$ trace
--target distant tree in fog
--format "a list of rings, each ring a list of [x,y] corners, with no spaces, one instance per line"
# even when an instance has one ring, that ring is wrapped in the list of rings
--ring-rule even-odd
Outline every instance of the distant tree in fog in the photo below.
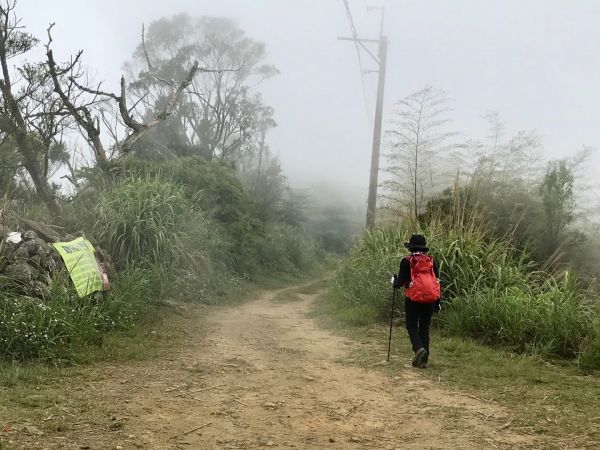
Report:
[[[394,114],[386,133],[390,148],[387,158],[388,164],[385,170],[388,176],[384,183],[385,195],[392,210],[403,211],[408,207],[415,218],[423,211],[427,201],[435,194],[448,186],[452,179],[448,169],[451,164],[453,150],[456,146],[450,139],[457,134],[448,129],[449,120],[450,102],[446,93],[431,86],[422,89],[397,102]]]
[[[497,112],[489,112],[484,117],[489,127],[489,135],[482,141],[475,141],[471,143],[473,150],[472,155],[474,163],[472,175],[473,185],[478,189],[490,188],[501,198],[513,190],[525,190],[530,191],[534,189],[543,173],[543,162],[541,156],[541,141],[535,130],[521,130],[508,139],[505,133],[505,126]]]
[[[545,237],[546,250],[548,255],[553,254],[558,248],[562,241],[568,226],[573,222],[575,206],[574,183],[573,173],[564,160],[550,162],[539,189],[545,217],[544,226],[546,232]]]
[[[277,73],[274,67],[263,63],[266,55],[264,44],[257,42],[246,36],[232,19],[208,17],[193,18],[186,13],[154,21],[148,28],[144,41],[135,51],[126,68],[135,79],[130,85],[132,92],[137,94],[139,102],[135,108],[141,116],[152,112],[164,102],[167,86],[163,80],[180,76],[184,67],[194,60],[216,71],[199,73],[186,90],[183,100],[176,109],[173,120],[161,127],[167,133],[157,132],[148,140],[138,147],[138,151],[165,152],[172,155],[201,155],[211,159],[234,160],[244,151],[256,151],[261,134],[264,130],[275,126],[272,109],[264,105],[260,95],[254,90],[261,82]]]

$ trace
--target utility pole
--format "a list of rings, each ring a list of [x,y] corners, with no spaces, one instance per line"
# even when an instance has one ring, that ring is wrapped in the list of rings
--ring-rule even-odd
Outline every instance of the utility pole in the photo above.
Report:
[[[388,39],[383,35],[384,7],[372,7],[368,10],[376,9],[381,11],[380,34],[379,39],[362,39],[355,36],[348,38],[341,37],[337,39],[352,41],[361,46],[371,57],[378,65],[378,83],[372,146],[368,199],[367,206],[366,227],[372,229],[375,224],[377,193],[379,168],[380,146],[381,142],[383,105],[385,82]],[[365,44],[378,44],[378,52],[376,57]]]

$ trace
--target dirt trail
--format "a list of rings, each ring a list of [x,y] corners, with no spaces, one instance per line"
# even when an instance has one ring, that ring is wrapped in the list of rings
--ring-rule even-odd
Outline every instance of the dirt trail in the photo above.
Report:
[[[336,336],[318,327],[308,315],[315,296],[300,294],[301,301],[286,303],[274,302],[274,291],[241,306],[204,312],[194,309],[178,317],[178,323],[188,330],[188,342],[166,358],[120,366],[91,369],[82,383],[72,386],[63,411],[81,418],[65,432],[47,433],[31,445],[35,448],[148,449],[247,449],[251,448],[348,449],[465,448],[538,448],[534,436],[514,434],[506,425],[509,416],[501,408],[464,395],[441,390],[433,383],[420,380],[416,369],[406,366],[393,378],[377,368],[367,369],[346,366],[342,362],[352,347],[360,344]],[[104,411],[98,417],[85,413],[93,410]]]

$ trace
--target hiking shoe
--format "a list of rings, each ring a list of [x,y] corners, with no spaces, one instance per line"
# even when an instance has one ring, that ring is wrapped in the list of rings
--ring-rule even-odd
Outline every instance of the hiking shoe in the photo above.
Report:
[[[421,348],[416,351],[415,356],[413,360],[413,366],[416,367],[421,367],[424,363],[426,364],[428,354],[425,348]]]
[[[424,369],[428,368],[428,363],[426,362],[424,362],[420,365],[421,366],[419,367]]]

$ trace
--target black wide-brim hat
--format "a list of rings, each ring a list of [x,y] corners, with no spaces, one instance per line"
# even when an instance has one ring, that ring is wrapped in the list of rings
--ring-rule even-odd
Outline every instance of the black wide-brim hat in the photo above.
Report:
[[[424,235],[414,234],[410,237],[409,242],[405,242],[404,245],[407,249],[412,250],[416,250],[429,251]]]

